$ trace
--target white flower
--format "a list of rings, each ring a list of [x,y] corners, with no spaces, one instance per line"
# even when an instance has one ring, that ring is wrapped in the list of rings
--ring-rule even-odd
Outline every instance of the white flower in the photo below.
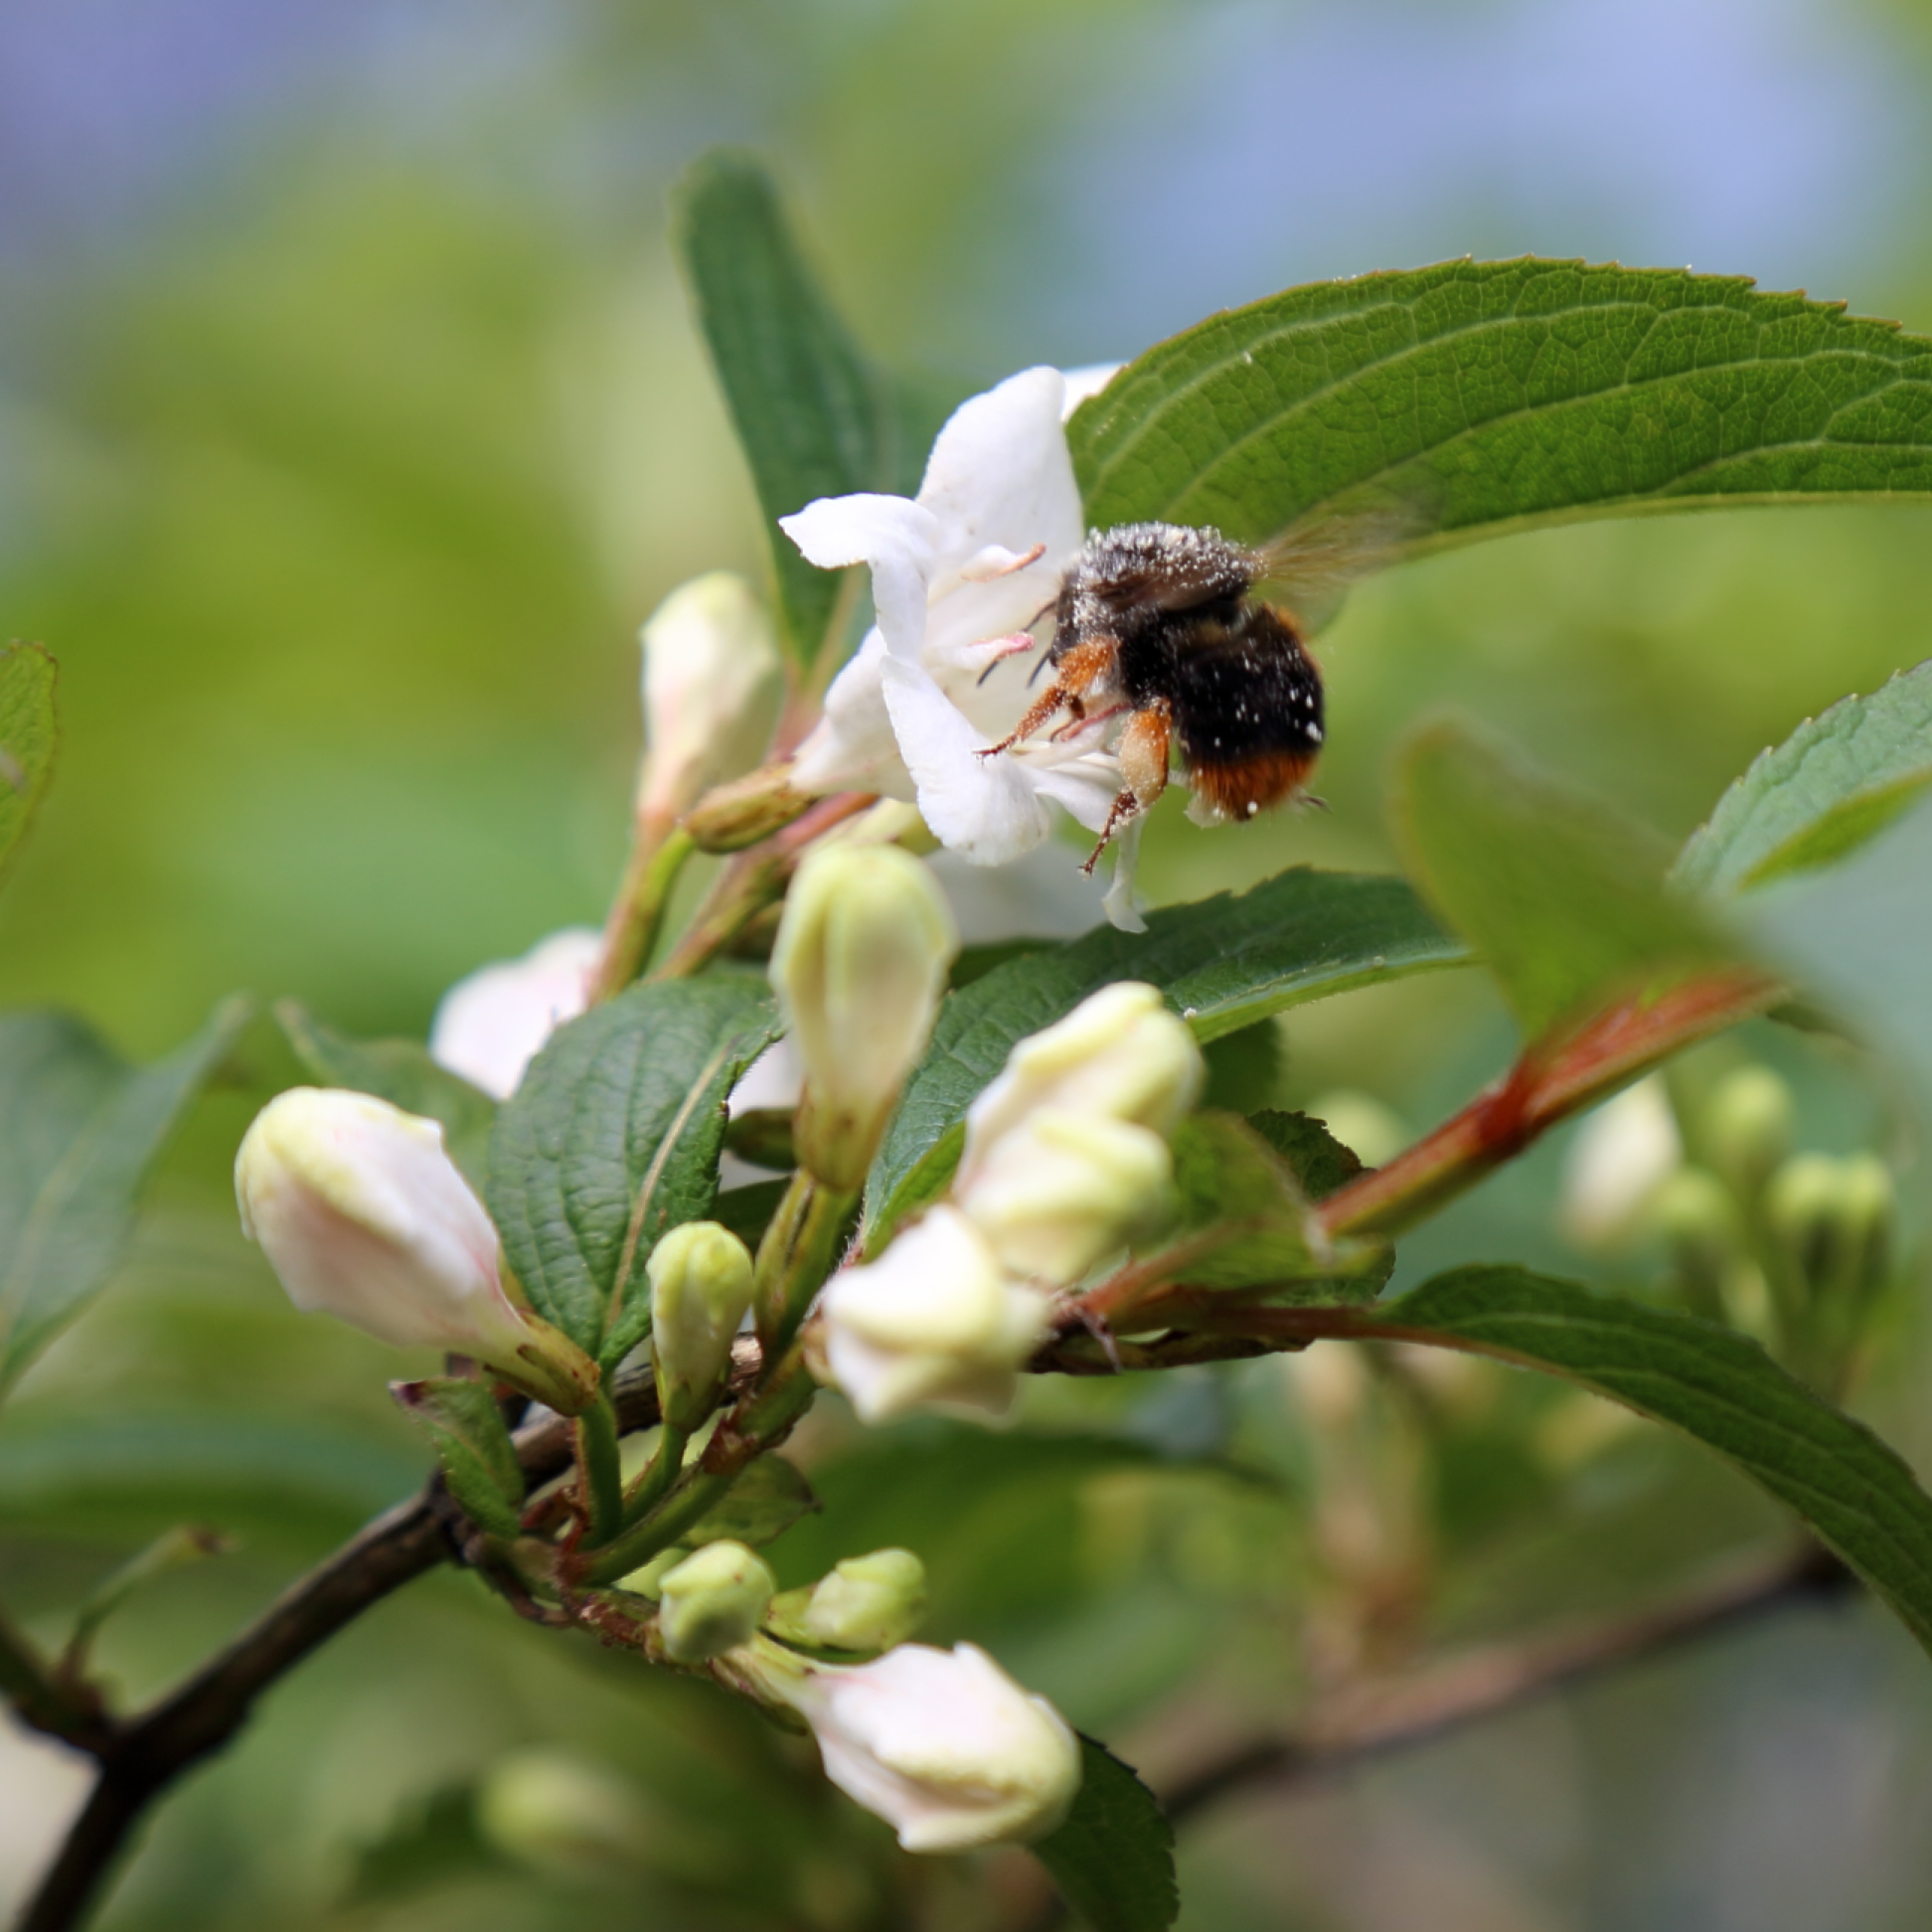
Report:
[[[1079,1741],[1051,1704],[1015,1684],[984,1651],[963,1643],[950,1652],[907,1643],[863,1666],[812,1666],[798,1682],[773,1688],[808,1720],[818,1740],[827,1776],[857,1802],[894,1827],[906,1852],[957,1853],[1001,1842],[1033,1842],[1062,1823],[1081,1784]]]
[[[237,1154],[236,1185],[243,1231],[260,1245],[297,1309],[323,1311],[397,1347],[434,1347],[472,1356],[557,1408],[576,1411],[595,1392],[596,1368],[565,1337],[513,1304],[501,1284],[498,1234],[479,1201],[443,1149],[441,1126],[363,1093],[296,1087],[278,1095],[255,1117]]]
[[[520,959],[485,966],[449,988],[438,1007],[430,1030],[429,1052],[437,1062],[499,1100],[514,1093],[528,1065],[558,1026],[585,1011],[590,978],[600,957],[602,941],[596,930],[572,927],[551,935]]]
[[[821,723],[799,747],[790,781],[803,792],[861,788],[915,801],[934,836],[978,865],[1007,864],[1046,840],[1054,802],[1091,830],[1101,830],[1121,783],[1118,761],[1102,744],[1113,727],[1099,720],[1057,741],[1031,741],[995,758],[978,753],[1007,735],[1028,704],[1027,682],[1041,662],[1030,627],[1042,617],[1083,539],[1081,508],[1061,424],[1067,383],[1057,370],[1037,367],[960,405],[934,444],[917,499],[869,494],[817,500],[780,523],[810,562],[829,568],[864,563],[871,567],[877,625],[831,687]]]
[[[750,770],[765,752],[783,696],[783,664],[765,608],[748,585],[732,571],[719,570],[695,578],[670,593],[642,628],[643,664],[642,689],[648,752],[637,801],[640,816],[660,837],[708,788]]]
[[[940,1204],[896,1236],[878,1261],[835,1274],[822,1300],[826,1361],[837,1384],[867,1423],[887,1421],[926,1404],[967,1408],[1000,1415],[1009,1409],[1017,1392],[1019,1368],[1046,1336],[1046,1297],[1010,1281],[995,1253],[971,1221],[955,1208]]]

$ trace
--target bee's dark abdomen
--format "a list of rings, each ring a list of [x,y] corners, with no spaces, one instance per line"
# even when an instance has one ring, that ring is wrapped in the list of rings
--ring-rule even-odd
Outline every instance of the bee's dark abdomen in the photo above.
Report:
[[[1190,766],[1216,765],[1274,753],[1313,758],[1323,745],[1325,728],[1321,679],[1289,620],[1270,606],[1256,603],[1243,606],[1231,623],[1202,622],[1176,641],[1169,667],[1169,693],[1183,755]]]

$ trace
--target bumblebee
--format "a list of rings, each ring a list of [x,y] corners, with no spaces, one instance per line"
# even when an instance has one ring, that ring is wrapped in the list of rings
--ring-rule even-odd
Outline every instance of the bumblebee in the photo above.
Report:
[[[1236,546],[1211,529],[1143,522],[1091,534],[1063,580],[1052,607],[1055,628],[1043,662],[1054,679],[1007,737],[980,755],[1005,751],[1065,714],[1055,737],[1125,713],[1117,747],[1123,782],[1086,869],[1090,869],[1120,826],[1151,807],[1166,788],[1174,750],[1194,795],[1193,816],[1208,823],[1246,819],[1301,793],[1325,740],[1322,679],[1297,622],[1286,610],[1253,596],[1256,583],[1272,573],[1273,556]]]

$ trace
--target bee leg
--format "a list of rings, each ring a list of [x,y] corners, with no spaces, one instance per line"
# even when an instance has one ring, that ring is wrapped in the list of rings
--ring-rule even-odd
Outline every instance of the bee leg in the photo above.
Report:
[[[1121,734],[1117,752],[1125,785],[1113,803],[1099,840],[1082,869],[1089,876],[1120,823],[1152,807],[1167,787],[1172,724],[1170,708],[1162,701],[1136,712]]]
[[[1033,734],[1058,712],[1065,710],[1076,724],[1085,717],[1083,694],[1112,674],[1118,648],[1110,638],[1085,643],[1065,653],[1058,663],[1056,682],[1030,708],[1007,738],[978,752],[983,758],[1010,749],[1012,745]]]
[[[1129,706],[1123,702],[1108,707],[1100,711],[1087,713],[1078,699],[1070,700],[1067,708],[1072,715],[1067,723],[1050,733],[1049,741],[1058,742],[1090,724],[1103,722],[1129,710]]]
[[[1083,712],[1078,698],[1057,681],[1023,716],[1012,732],[997,743],[980,749],[977,755],[984,758],[1009,750],[1014,744],[1031,735],[1061,710],[1066,709],[1073,712],[1076,722]]]

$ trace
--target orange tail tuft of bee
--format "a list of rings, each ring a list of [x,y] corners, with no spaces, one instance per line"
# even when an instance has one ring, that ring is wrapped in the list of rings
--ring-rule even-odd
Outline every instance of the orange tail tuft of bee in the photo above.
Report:
[[[1288,800],[1300,791],[1317,761],[1314,753],[1272,751],[1221,762],[1192,762],[1188,774],[1198,804],[1221,820],[1242,821]]]

